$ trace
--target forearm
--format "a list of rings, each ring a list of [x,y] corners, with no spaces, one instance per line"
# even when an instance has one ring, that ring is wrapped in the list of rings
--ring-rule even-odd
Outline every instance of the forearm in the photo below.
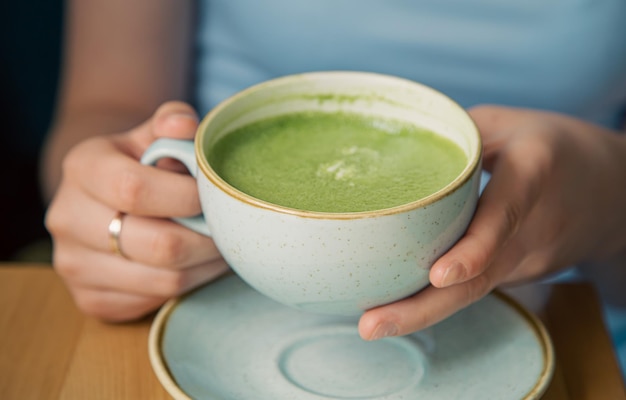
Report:
[[[162,0],[140,0],[129,2],[122,0],[69,1],[63,67],[59,95],[53,125],[42,153],[41,174],[41,183],[46,201],[51,198],[61,178],[61,163],[66,153],[75,145],[85,139],[98,135],[122,132],[136,126],[150,116],[161,103],[170,100],[187,100],[189,88],[193,4],[191,0],[178,1]]]

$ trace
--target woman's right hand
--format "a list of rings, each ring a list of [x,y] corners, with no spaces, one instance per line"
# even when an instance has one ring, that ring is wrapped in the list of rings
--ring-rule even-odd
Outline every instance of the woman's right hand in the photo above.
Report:
[[[189,105],[179,102],[170,102],[162,105],[148,121],[127,132],[95,137],[84,141],[70,151],[63,161],[63,177],[46,215],[46,226],[52,236],[54,244],[53,265],[66,284],[79,308],[85,313],[109,321],[121,321],[139,318],[156,309],[166,301],[223,274],[228,268],[211,239],[173,222],[169,218],[195,215],[201,212],[195,180],[173,163],[156,168],[139,164],[139,158],[153,141],[161,137],[193,139],[198,123],[198,117]],[[109,224],[118,212],[124,213],[119,241],[122,257],[112,250],[108,229]]]

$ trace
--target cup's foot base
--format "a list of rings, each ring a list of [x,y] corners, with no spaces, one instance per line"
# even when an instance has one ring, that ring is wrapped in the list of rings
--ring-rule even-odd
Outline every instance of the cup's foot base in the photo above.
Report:
[[[330,326],[308,332],[285,346],[279,357],[279,368],[283,376],[290,382],[305,391],[329,398],[344,399],[367,398],[376,398],[400,393],[418,385],[425,373],[426,359],[419,342],[409,337],[389,338],[373,342],[366,342],[359,337],[352,326]]]

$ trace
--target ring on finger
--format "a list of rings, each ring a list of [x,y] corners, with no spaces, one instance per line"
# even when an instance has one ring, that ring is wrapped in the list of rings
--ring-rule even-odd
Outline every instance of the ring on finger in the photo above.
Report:
[[[122,228],[123,219],[126,214],[118,210],[115,215],[111,221],[108,226],[109,240],[110,248],[113,253],[122,257],[127,258],[123,252],[120,245],[120,236]]]

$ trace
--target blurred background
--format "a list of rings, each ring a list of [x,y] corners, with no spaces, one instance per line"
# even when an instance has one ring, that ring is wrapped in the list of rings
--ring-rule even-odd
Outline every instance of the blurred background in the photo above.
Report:
[[[11,1],[0,1],[0,200],[0,260],[47,261],[50,256],[50,241],[43,224],[45,206],[39,189],[38,174],[40,149],[51,121],[55,101],[61,56],[61,45],[63,29],[63,0],[45,0]]]

